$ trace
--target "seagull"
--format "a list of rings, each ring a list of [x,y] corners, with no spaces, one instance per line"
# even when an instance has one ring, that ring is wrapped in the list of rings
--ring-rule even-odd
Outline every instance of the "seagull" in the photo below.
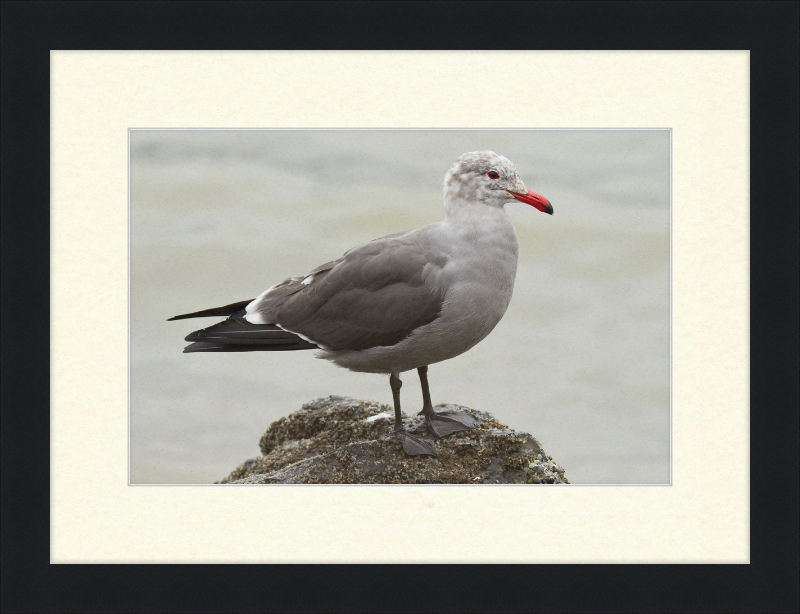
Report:
[[[210,316],[227,316],[226,320],[187,335],[185,353],[214,352],[320,350],[317,355],[351,371],[388,374],[395,410],[395,435],[408,455],[438,456],[432,439],[409,433],[403,426],[400,407],[401,372],[417,369],[422,390],[424,419],[428,430],[436,439],[476,427],[476,418],[465,412],[434,412],[427,378],[428,366],[461,355],[485,338],[501,320],[511,300],[518,259],[518,245],[515,227],[503,205],[518,200],[552,216],[554,210],[548,199],[526,188],[512,162],[493,151],[476,151],[462,154],[447,172],[444,182],[445,220],[409,231],[399,232],[355,246],[339,258],[318,267],[301,277],[290,277],[250,299],[207,310],[175,316],[171,320]]]

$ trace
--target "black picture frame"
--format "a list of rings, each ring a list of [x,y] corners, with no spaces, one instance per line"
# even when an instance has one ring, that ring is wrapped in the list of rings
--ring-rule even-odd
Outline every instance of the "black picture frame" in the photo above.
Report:
[[[798,610],[798,172],[798,2],[70,2],[2,2],[2,527],[2,611],[7,612],[232,612],[433,611],[642,612],[790,612]],[[49,268],[49,51],[57,49],[343,49],[749,49],[751,54],[751,563],[747,565],[419,565],[49,565],[49,331],[47,311]]]

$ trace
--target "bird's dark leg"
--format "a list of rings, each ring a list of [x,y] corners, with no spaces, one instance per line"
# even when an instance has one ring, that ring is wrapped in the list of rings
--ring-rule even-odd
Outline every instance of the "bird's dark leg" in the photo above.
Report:
[[[420,413],[424,414],[428,430],[437,438],[442,438],[454,433],[474,428],[477,423],[477,419],[471,414],[463,412],[438,413],[434,412],[431,400],[427,377],[428,366],[418,367],[418,372],[422,389],[423,399],[423,408]]]
[[[402,382],[399,377],[399,372],[390,374],[390,385],[392,390],[395,410],[395,435],[399,440],[405,452],[410,455],[425,455],[438,456],[435,449],[434,441],[429,439],[410,434],[403,426],[400,404],[400,390],[402,386]]]

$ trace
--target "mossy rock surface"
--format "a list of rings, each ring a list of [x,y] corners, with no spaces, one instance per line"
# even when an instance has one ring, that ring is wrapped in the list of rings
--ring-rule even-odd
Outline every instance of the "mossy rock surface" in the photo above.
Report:
[[[394,435],[394,410],[388,405],[337,396],[330,396],[307,403],[298,411],[273,423],[259,441],[263,456],[246,461],[219,483],[226,484],[545,484],[568,483],[563,469],[548,456],[537,439],[529,434],[516,432],[487,413],[456,405],[441,405],[434,407],[437,412],[467,411],[478,419],[475,429],[457,433],[436,441],[438,457],[406,455]],[[402,415],[406,430],[429,438],[422,415]]]

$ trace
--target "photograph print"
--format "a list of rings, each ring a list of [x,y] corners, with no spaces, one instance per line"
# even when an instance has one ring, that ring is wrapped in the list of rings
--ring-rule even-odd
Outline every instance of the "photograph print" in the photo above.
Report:
[[[669,485],[671,480],[670,295],[671,132],[667,129],[136,129],[129,130],[130,330],[129,478],[132,485],[193,484],[270,484]]]

